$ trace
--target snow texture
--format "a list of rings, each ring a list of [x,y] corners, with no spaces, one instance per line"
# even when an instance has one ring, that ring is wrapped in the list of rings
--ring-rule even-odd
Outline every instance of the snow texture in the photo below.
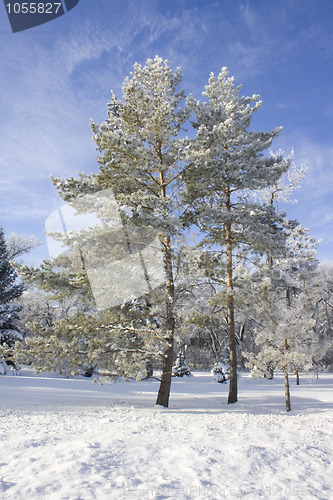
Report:
[[[101,386],[80,378],[65,379],[50,375],[34,376],[27,370],[21,370],[20,377],[8,376],[0,377],[1,400],[0,469],[0,500],[66,500],[179,499],[183,500],[232,498],[257,499],[313,499],[328,500],[333,498],[333,478],[331,461],[333,457],[333,374],[322,374],[318,380],[309,375],[302,378],[300,387],[291,380],[292,412],[285,414],[283,378],[278,373],[273,380],[254,380],[245,374],[239,378],[240,401],[232,405],[226,405],[228,384],[215,384],[210,374],[195,372],[193,377],[173,380],[170,409],[154,406],[158,381],[118,383]]]

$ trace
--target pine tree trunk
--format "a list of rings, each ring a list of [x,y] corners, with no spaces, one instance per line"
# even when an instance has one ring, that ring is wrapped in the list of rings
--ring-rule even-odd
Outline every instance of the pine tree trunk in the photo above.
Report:
[[[288,369],[287,365],[285,368],[285,394],[286,406],[286,410],[287,412],[291,411],[290,391],[289,384]],[[284,340],[284,351],[286,352],[288,349],[288,344],[287,340]]]
[[[168,345],[168,347],[165,351],[165,358],[163,363],[162,376],[157,398],[156,404],[167,408],[169,404],[170,391],[171,387],[171,381],[173,361],[173,342]]]
[[[237,402],[238,393],[237,384],[237,362],[236,339],[234,315],[234,306],[233,283],[232,251],[231,223],[226,223],[226,241],[227,263],[227,288],[228,290],[227,307],[228,335],[229,341],[230,367],[230,380],[229,387],[228,404]],[[227,200],[226,206],[228,211],[231,211],[230,194],[229,185],[226,190]]]
[[[171,382],[174,351],[174,339],[175,321],[173,308],[174,294],[174,289],[171,252],[170,237],[165,237],[165,259],[166,285],[166,322],[165,326],[167,331],[166,346],[163,363],[161,381],[157,398],[156,405],[160,405],[168,408],[171,385]]]
[[[167,334],[166,339],[166,347],[164,353],[161,381],[157,398],[156,405],[168,407],[171,387],[172,368],[173,364],[174,350],[174,333],[175,327],[174,304],[174,284],[172,262],[172,258],[171,239],[169,235],[164,238],[163,244],[165,269],[166,289],[166,297],[165,301],[166,309],[166,321],[165,326]],[[162,198],[166,198],[166,186],[163,171],[161,168],[160,175],[160,192]],[[161,143],[158,143],[158,156],[161,167],[163,162],[161,147]]]

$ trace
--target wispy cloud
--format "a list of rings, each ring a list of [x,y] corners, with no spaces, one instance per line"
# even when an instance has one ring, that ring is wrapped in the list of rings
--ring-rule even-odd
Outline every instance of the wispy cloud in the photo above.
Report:
[[[329,196],[333,197],[333,145],[330,143],[326,143],[323,141],[317,141],[306,135],[300,133],[294,138],[289,139],[293,141],[295,152],[295,158],[297,162],[308,166],[308,170],[304,185],[307,190],[308,190],[309,198],[319,203],[322,203],[324,197]]]
[[[69,32],[65,34],[56,34],[47,38],[47,43],[40,43],[40,37],[16,37],[8,51],[1,53],[0,72],[7,77],[0,84],[0,93],[4,101],[2,121],[0,127],[0,166],[2,174],[2,192],[11,185],[12,192],[21,191],[20,207],[11,206],[8,217],[21,216],[23,206],[32,187],[27,180],[32,178],[37,182],[45,182],[51,173],[55,175],[72,175],[78,170],[92,170],[95,154],[89,126],[89,118],[99,119],[106,111],[106,101],[109,97],[109,88],[120,92],[121,82],[136,60],[144,62],[147,57],[152,57],[161,49],[165,57],[179,53],[175,59],[178,66],[181,53],[183,59],[194,54],[198,47],[204,28],[200,29],[200,18],[195,10],[183,11],[180,16],[161,16],[153,7],[148,10],[146,3],[133,2],[128,16],[123,13],[117,18],[117,11],[112,10],[112,17],[118,20],[110,27],[109,23],[99,20],[97,24],[93,15],[72,24]],[[111,7],[105,11],[105,18],[111,17]],[[165,38],[170,41],[166,51]]]
[[[329,143],[314,140],[310,135],[298,132],[288,137],[288,143],[293,145],[295,153],[294,160],[297,165],[303,164],[308,167],[307,174],[302,185],[296,194],[299,202],[296,207],[286,207],[289,217],[298,219],[302,224],[310,230],[310,233],[322,242],[318,249],[318,254],[321,259],[332,259],[333,225],[333,145]]]
[[[22,184],[17,184],[17,186],[11,186],[9,193],[1,192],[0,220],[6,220],[8,223],[26,221],[27,226],[34,221],[44,221],[51,211],[58,207],[58,203],[55,194],[50,194],[46,188],[45,192],[40,190],[41,186],[37,189],[23,189]]]
[[[61,176],[75,175],[76,170],[88,172],[96,169],[96,154],[89,127],[89,118],[99,121],[104,120],[111,88],[119,95],[124,77],[130,72],[135,61],[142,63],[157,54],[170,60],[173,67],[182,65],[184,73],[184,86],[199,97],[211,70],[217,72],[226,65],[237,82],[253,85],[253,91],[261,93],[262,81],[275,79],[284,69],[286,74],[295,54],[316,54],[320,48],[323,59],[332,60],[332,39],[320,23],[320,17],[310,0],[278,0],[274,2],[260,2],[260,9],[255,2],[184,1],[167,8],[167,3],[143,0],[115,2],[100,0],[83,6],[65,16],[66,30],[60,31],[62,20],[56,21],[54,32],[37,31],[12,37],[0,57],[0,102],[2,115],[0,125],[0,168],[1,172],[0,193],[1,200],[0,217],[9,221],[25,221],[27,213],[31,219],[46,218],[57,202],[55,190],[49,180],[50,174]],[[320,214],[326,230],[332,220],[321,206],[322,198],[330,198],[333,181],[332,146],[301,131],[282,140],[281,144],[288,153],[293,146],[295,150],[295,162],[309,165],[308,177],[298,196],[308,203],[307,209],[312,211],[312,221]],[[297,108],[299,101],[287,95],[280,108]],[[281,95],[268,105],[274,112],[282,101]],[[328,105],[323,112],[329,117],[333,111]],[[303,25],[298,12],[307,17],[308,22]],[[74,12],[82,12],[79,18]]]
[[[262,2],[259,9],[256,3],[245,1],[239,5],[239,22],[235,24],[232,35],[229,39],[227,57],[230,58],[232,70],[241,80],[267,73],[267,66],[276,71],[283,71],[297,55],[306,52],[308,57],[314,56],[318,59],[318,54],[328,62],[333,54],[333,43],[331,33],[323,25],[323,16],[330,15],[329,8],[329,2],[323,2],[320,6],[308,0],[301,2],[291,0],[287,1],[279,1],[273,2]],[[239,29],[243,29],[243,36],[239,36]]]

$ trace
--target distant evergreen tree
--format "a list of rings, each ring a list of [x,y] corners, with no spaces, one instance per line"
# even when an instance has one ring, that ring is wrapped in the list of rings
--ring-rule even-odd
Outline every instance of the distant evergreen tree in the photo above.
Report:
[[[172,375],[178,377],[182,377],[185,375],[190,376],[191,374],[189,366],[186,364],[185,357],[186,345],[185,348],[179,350],[178,355],[175,361],[175,363],[172,369]]]
[[[4,234],[4,230],[0,226],[0,345],[9,348],[14,347],[15,341],[23,339],[18,327],[19,313],[21,306],[13,301],[19,297],[23,291],[23,285],[17,282],[17,275],[10,262],[9,258],[9,254]],[[6,360],[8,353],[7,355],[1,356]]]

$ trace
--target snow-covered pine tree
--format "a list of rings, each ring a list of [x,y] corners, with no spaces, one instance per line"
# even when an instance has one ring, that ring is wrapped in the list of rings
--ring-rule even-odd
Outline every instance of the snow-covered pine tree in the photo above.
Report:
[[[190,369],[186,362],[185,355],[187,347],[185,344],[184,348],[180,348],[178,352],[178,354],[176,358],[175,363],[172,369],[172,375],[178,377],[183,377],[184,375],[189,376],[191,375]]]
[[[248,201],[245,193],[275,183],[289,167],[290,161],[281,155],[271,156],[262,154],[271,146],[273,139],[279,135],[281,127],[269,132],[257,132],[249,130],[252,114],[262,106],[258,95],[244,97],[239,95],[241,86],[235,87],[233,78],[229,77],[227,69],[223,67],[218,77],[212,74],[203,94],[208,100],[203,103],[192,98],[188,99],[187,104],[195,115],[194,127],[197,131],[197,135],[189,151],[192,167],[187,173],[186,177],[190,207],[187,212],[189,224],[195,224],[205,236],[205,241],[220,256],[219,260],[225,259],[225,275],[216,276],[218,284],[225,286],[230,358],[230,381],[228,403],[235,403],[237,399],[237,368],[234,295],[234,266],[233,259],[236,252],[239,259],[242,251],[248,253],[243,257],[248,257],[250,253],[262,252],[277,245],[277,241],[282,234],[280,226],[281,219],[270,205]]]
[[[272,324],[277,321],[282,325],[287,316],[294,317],[295,325],[290,326],[294,336],[298,336],[299,343],[283,338],[283,353],[292,350],[298,345],[300,351],[306,344],[308,351],[306,364],[304,354],[297,362],[295,357],[294,363],[284,363],[282,355],[280,364],[270,359],[265,359],[267,354],[266,348],[271,346],[271,341],[260,333],[262,329],[258,328],[257,346],[264,349],[256,356],[252,354],[252,365],[260,358],[260,368],[256,365],[256,374],[264,373],[267,377],[267,366],[272,371],[278,367],[283,369],[285,376],[285,391],[287,412],[291,407],[290,403],[289,374],[291,368],[296,375],[297,384],[299,384],[299,371],[306,367],[311,367],[311,363],[319,360],[328,349],[328,339],[323,330],[320,320],[321,316],[320,312],[321,306],[325,301],[325,288],[320,281],[317,265],[316,254],[316,247],[318,243],[295,221],[286,221],[285,225],[289,236],[283,254],[273,258],[271,253],[266,254],[267,260],[260,263],[261,270],[252,274],[252,286],[248,293],[256,299],[252,310],[258,310],[258,303],[260,312],[257,317],[257,326],[261,323],[265,331],[270,329]],[[292,165],[288,171],[272,185],[250,195],[254,198],[262,199],[272,207],[277,207],[282,202],[294,203],[298,201],[292,197],[295,190],[299,188],[306,172],[306,167]],[[283,317],[278,319],[272,307],[274,303],[282,303],[284,308],[280,311]],[[307,297],[311,296],[307,307],[303,305],[305,289]],[[313,324],[315,320],[315,326],[311,329],[306,325]],[[301,309],[297,316],[297,307]],[[287,307],[287,313],[282,311]],[[260,289],[263,294],[260,298]],[[262,305],[262,298],[265,305]]]
[[[173,264],[175,239],[182,231],[182,219],[185,208],[182,201],[184,186],[183,177],[188,167],[184,159],[184,154],[188,141],[181,137],[181,130],[189,115],[188,110],[181,106],[185,96],[184,91],[178,89],[181,82],[181,72],[180,67],[173,73],[168,62],[156,56],[154,60],[149,59],[145,66],[136,63],[130,77],[126,78],[123,85],[123,97],[120,101],[113,94],[108,107],[108,117],[102,124],[91,123],[95,141],[100,154],[98,158],[99,170],[97,174],[67,179],[53,179],[61,197],[66,201],[70,202],[90,192],[111,189],[122,211],[126,225],[145,229],[149,226],[159,234],[161,249],[164,259],[163,310],[159,316],[164,333],[158,337],[158,342],[164,341],[164,358],[161,382],[156,403],[167,408],[169,400],[173,359],[175,320],[174,301],[175,297]]]
[[[43,261],[39,268],[21,266],[20,273],[25,283],[34,287],[27,298],[34,314],[35,307],[39,308],[38,314],[25,323],[28,333],[23,344],[16,346],[16,358],[21,361],[30,363],[37,372],[53,371],[70,376],[89,372],[101,376],[101,381],[121,377],[144,378],[146,374],[144,361],[147,356],[158,356],[157,350],[150,351],[153,336],[157,334],[147,321],[145,299],[139,299],[109,310],[97,310],[90,288],[88,279],[78,253],[72,250],[60,255],[55,259]]]
[[[23,284],[18,282],[17,275],[10,262],[9,258],[9,254],[4,234],[4,230],[0,226],[0,346],[2,346],[2,357],[7,358],[10,354],[10,350],[7,348],[12,348],[17,340],[21,340],[22,336],[19,330],[18,322],[19,318],[19,314],[21,307],[18,303],[14,302],[23,292]]]
[[[266,263],[266,268],[263,264],[261,271],[253,274],[252,287],[252,293],[256,300],[258,317],[256,337],[256,344],[260,349],[257,354],[251,353],[244,354],[249,360],[248,367],[256,366],[258,375],[265,372],[269,363],[274,370],[282,370],[285,377],[286,412],[291,410],[289,383],[289,374],[310,369],[313,365],[313,361],[323,356],[326,346],[320,343],[315,329],[318,304],[322,291],[317,278],[316,240],[308,235],[308,231],[296,224],[287,241],[285,254]]]

